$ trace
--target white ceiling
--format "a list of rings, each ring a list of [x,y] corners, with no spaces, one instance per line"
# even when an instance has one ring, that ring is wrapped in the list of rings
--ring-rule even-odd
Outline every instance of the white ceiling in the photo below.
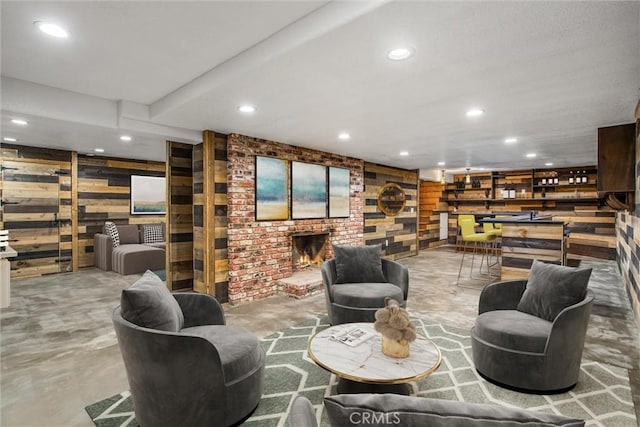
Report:
[[[449,170],[466,167],[491,169],[544,167],[546,161],[558,166],[596,163],[597,127],[632,122],[640,91],[640,2],[478,2],[360,1],[318,2],[301,1],[115,2],[1,1],[2,136],[14,136],[23,144],[89,152],[100,146],[108,156],[164,160],[166,139],[198,143],[203,129],[238,133],[343,154],[403,168],[440,169],[436,162],[445,161]],[[50,39],[37,31],[32,22],[49,19],[65,25],[72,34],[67,40]],[[386,52],[399,45],[410,45],[416,52],[410,59],[394,63],[386,59]],[[259,109],[250,116],[238,114],[237,105],[251,103]],[[470,107],[484,108],[486,115],[472,120],[464,115]],[[9,119],[27,117],[27,127],[14,126]],[[345,143],[336,138],[344,130],[353,137]],[[117,137],[125,132],[135,139],[123,144]],[[518,144],[504,145],[506,136],[517,136]],[[537,153],[535,160],[524,157],[529,152]]]

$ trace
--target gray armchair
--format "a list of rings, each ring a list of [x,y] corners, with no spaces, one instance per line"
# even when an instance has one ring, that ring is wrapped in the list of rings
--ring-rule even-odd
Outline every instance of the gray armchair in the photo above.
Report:
[[[518,310],[527,283],[526,279],[494,283],[484,288],[481,294],[479,304],[479,315],[471,332],[473,359],[477,371],[489,380],[513,388],[529,391],[550,393],[565,391],[573,387],[578,379],[583,348],[592,305],[594,297],[591,291],[587,290],[583,299],[561,310],[553,320],[544,319]]]
[[[382,272],[384,276],[384,282],[367,282],[337,283],[336,259],[329,259],[322,264],[321,269],[325,292],[327,311],[331,325],[356,322],[375,322],[375,311],[385,306],[385,298],[390,297],[396,299],[402,307],[406,307],[409,287],[409,277],[407,267],[397,262],[381,258]]]
[[[331,426],[341,427],[362,425],[389,426],[468,427],[507,426],[541,426],[584,427],[585,421],[559,415],[491,404],[483,404],[414,396],[406,396],[391,394],[341,394],[324,397],[323,402]],[[294,398],[286,423],[286,427],[318,427],[315,408],[306,397],[299,395]]]
[[[125,366],[133,400],[136,419],[140,425],[158,427],[231,425],[243,420],[256,408],[262,396],[265,356],[259,341],[254,335],[240,327],[225,326],[224,314],[219,303],[208,294],[178,293],[173,295],[184,315],[184,322],[177,332],[139,326],[125,319],[122,312],[128,309],[123,298],[122,307],[117,307],[113,314],[113,321]],[[172,329],[172,324],[162,328]]]

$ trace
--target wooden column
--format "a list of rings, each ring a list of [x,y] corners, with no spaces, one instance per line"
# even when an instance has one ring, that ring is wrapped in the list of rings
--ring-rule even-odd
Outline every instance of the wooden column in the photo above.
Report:
[[[203,142],[200,155],[196,148],[194,160],[194,252],[196,280],[194,282],[194,289],[214,296],[221,302],[228,302],[228,266],[227,243],[227,200],[226,196],[227,174],[227,135],[221,134],[208,130],[203,132]],[[201,175],[202,179],[201,187],[197,182]]]
[[[167,208],[166,221],[167,225],[166,266],[166,285],[171,290],[191,290],[193,286],[193,195],[192,190],[193,174],[193,163],[192,159],[193,145],[167,141],[166,177],[167,181]]]
[[[77,272],[79,268],[79,257],[80,251],[79,247],[78,224],[78,155],[75,151],[71,153],[71,216],[72,238],[72,271]]]

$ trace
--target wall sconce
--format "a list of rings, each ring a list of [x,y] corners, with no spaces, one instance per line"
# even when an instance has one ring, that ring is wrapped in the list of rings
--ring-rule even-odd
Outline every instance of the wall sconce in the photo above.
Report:
[[[470,168],[466,168],[467,173],[465,179],[466,184],[471,183]]]
[[[445,169],[442,169],[441,172],[440,182],[441,184],[445,184],[446,182],[445,173]]]

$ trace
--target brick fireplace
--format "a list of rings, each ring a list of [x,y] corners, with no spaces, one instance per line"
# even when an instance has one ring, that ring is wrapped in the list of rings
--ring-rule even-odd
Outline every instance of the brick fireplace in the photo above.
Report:
[[[292,235],[314,234],[324,236],[324,258],[332,258],[331,244],[348,245],[362,245],[364,241],[363,191],[364,187],[364,162],[358,159],[279,143],[236,134],[229,134],[227,146],[227,212],[228,226],[227,231],[229,282],[228,296],[231,304],[251,301],[278,293],[283,288],[279,281],[291,277],[294,271],[293,264],[294,253]],[[255,155],[347,168],[350,170],[350,215],[346,218],[332,218],[260,221],[255,220]]]

